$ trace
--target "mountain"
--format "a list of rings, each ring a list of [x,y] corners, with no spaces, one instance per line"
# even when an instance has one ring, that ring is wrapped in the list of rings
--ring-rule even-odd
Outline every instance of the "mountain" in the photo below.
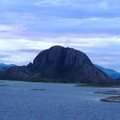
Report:
[[[15,66],[14,64],[6,64],[0,63],[0,70],[6,69],[10,67]]]
[[[30,63],[26,66],[17,66],[11,67],[7,69],[0,71],[0,79],[15,80],[34,81],[54,82],[62,82],[73,83],[77,82],[90,83],[98,83],[106,81],[110,79],[108,76],[94,65],[93,65],[91,61],[86,54],[80,51],[76,50],[72,48],[65,48],[61,46],[54,46],[50,48],[39,53],[33,61],[33,63]]]
[[[119,73],[114,70],[105,68],[98,65],[94,65],[97,67],[107,74],[110,78],[115,79],[116,79],[120,78],[120,73]]]

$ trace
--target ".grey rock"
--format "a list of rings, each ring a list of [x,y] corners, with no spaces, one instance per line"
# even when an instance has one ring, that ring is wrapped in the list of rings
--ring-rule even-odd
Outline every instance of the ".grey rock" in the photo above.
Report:
[[[55,82],[73,82],[71,83],[79,82],[86,83],[91,82],[100,83],[106,81],[108,81],[110,78],[103,72],[99,69],[93,65],[91,61],[85,53],[79,51],[72,48],[65,48],[61,46],[54,46],[49,49],[43,51],[39,53],[33,61],[34,62],[27,65],[28,66],[17,67],[17,66],[9,68],[0,72],[0,79],[18,80],[35,81]]]

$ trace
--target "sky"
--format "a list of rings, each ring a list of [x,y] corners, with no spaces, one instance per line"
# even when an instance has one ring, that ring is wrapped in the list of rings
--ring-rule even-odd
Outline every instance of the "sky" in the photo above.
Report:
[[[113,69],[120,72],[120,0],[0,0],[0,63],[12,64],[21,65],[26,65],[30,62],[32,62],[36,55],[41,51],[55,45],[61,45],[65,47],[71,47],[86,53],[93,63],[100,65],[104,67]]]

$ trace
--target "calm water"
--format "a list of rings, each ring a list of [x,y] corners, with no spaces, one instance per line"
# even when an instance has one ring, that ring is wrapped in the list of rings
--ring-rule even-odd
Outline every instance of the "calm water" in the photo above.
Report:
[[[107,95],[102,95],[93,93],[93,92],[111,90],[118,89],[116,88],[102,88],[82,87],[73,87],[76,85],[72,84],[63,84],[43,83],[34,83],[20,82],[0,81],[0,120],[120,120],[120,104],[118,103],[110,103],[100,102],[99,99],[109,96]],[[33,90],[35,89],[46,89],[44,90]]]

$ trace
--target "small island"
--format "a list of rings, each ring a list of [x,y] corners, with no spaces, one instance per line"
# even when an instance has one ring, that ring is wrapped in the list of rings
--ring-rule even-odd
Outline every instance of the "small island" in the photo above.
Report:
[[[100,99],[100,101],[109,102],[115,102],[120,103],[120,99],[120,91],[104,91],[102,92],[96,92],[94,93],[101,94],[106,94],[111,95],[115,95],[115,96],[112,96],[106,98]],[[117,95],[119,95],[119,96],[116,96]]]
[[[106,98],[100,99],[100,101],[109,102],[115,102],[120,103],[120,96],[110,96],[112,97],[108,97]]]
[[[98,94],[102,94],[115,95],[120,95],[120,91],[116,91],[114,90],[112,91],[108,91],[98,92],[94,92]]]

